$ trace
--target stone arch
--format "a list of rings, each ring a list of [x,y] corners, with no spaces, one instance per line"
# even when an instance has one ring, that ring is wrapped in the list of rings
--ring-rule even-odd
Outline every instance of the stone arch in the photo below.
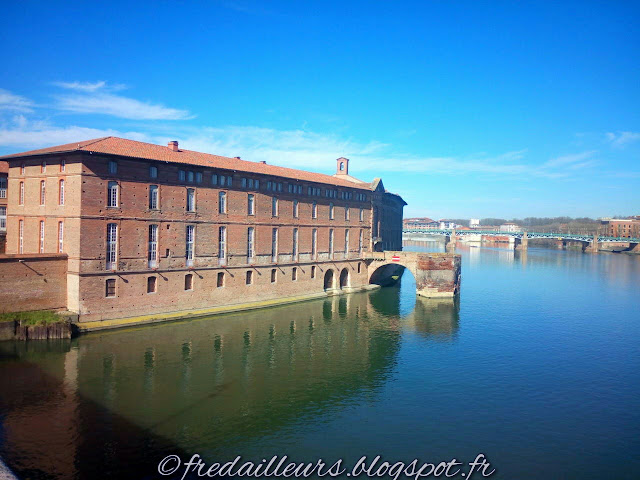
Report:
[[[342,289],[350,286],[350,279],[349,272],[347,268],[343,268],[341,272],[340,271],[339,284],[340,289]]]
[[[399,263],[383,263],[385,264],[375,265],[376,268],[372,271],[369,277],[369,284],[375,284],[383,287],[395,285],[408,267]]]
[[[332,290],[334,287],[334,273],[333,269],[327,269],[324,276],[324,290]]]

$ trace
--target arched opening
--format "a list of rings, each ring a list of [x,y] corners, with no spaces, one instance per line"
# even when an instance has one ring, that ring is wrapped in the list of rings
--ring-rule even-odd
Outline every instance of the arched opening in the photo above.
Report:
[[[414,309],[417,297],[416,292],[416,282],[413,273],[402,265],[395,263],[381,265],[370,276],[369,283],[386,287],[372,293],[369,298],[371,306],[377,311],[389,315],[394,315],[402,317],[409,315]]]
[[[342,289],[349,286],[349,272],[347,268],[345,268],[341,271],[339,281],[340,289]]]
[[[333,269],[328,269],[325,274],[324,279],[324,290],[330,290],[334,288],[334,274]]]

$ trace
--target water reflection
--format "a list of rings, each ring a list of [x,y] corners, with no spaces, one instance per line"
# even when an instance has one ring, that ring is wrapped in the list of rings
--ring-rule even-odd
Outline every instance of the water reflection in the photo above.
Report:
[[[375,396],[393,368],[400,346],[401,330],[406,327],[429,337],[452,336],[458,328],[458,307],[433,305],[415,297],[415,287],[406,289],[384,289],[377,292],[333,297],[323,300],[236,315],[90,334],[66,343],[3,343],[0,347],[4,359],[1,364],[3,428],[0,453],[18,473],[28,473],[38,464],[39,475],[62,478],[94,478],[105,475],[103,462],[110,462],[109,473],[120,476],[123,451],[132,447],[146,449],[148,458],[154,459],[165,449],[173,448],[217,457],[251,450],[254,439],[273,434],[295,421],[311,422],[313,418],[357,401],[360,394]],[[25,404],[25,386],[10,383],[8,378],[29,378],[28,392],[38,399]],[[101,448],[94,444],[98,437],[105,446]],[[413,281],[409,275],[404,283]]]

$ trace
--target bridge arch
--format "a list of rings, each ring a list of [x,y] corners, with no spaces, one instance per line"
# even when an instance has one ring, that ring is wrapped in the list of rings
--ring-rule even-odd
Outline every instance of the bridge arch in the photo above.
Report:
[[[448,253],[433,253],[390,251],[386,251],[379,253],[372,253],[368,265],[369,283],[384,286],[395,285],[407,268],[412,274],[415,280],[417,294],[425,297],[438,298],[454,297],[459,292],[460,276],[460,255]]]

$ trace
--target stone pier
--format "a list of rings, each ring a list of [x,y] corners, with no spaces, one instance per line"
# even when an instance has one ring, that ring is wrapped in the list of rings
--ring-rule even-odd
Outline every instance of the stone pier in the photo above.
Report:
[[[523,232],[523,235],[521,239],[520,238],[516,238],[514,243],[516,251],[517,250],[528,250],[528,239],[527,232]]]

